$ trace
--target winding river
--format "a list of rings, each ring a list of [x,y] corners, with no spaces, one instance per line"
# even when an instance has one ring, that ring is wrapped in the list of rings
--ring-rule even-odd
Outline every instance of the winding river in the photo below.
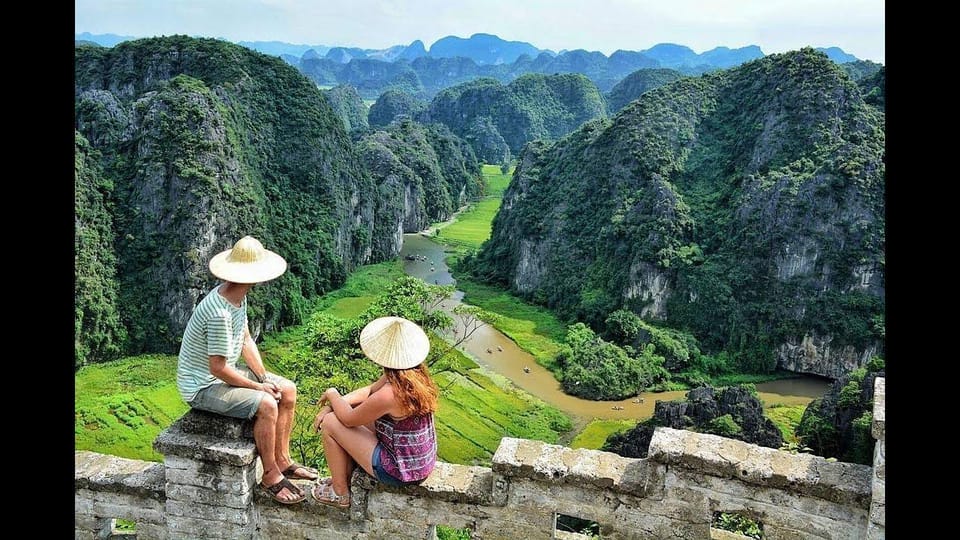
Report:
[[[506,377],[519,387],[570,415],[581,421],[593,418],[645,420],[652,417],[656,400],[671,400],[683,398],[687,391],[649,392],[620,401],[592,401],[569,395],[562,391],[560,384],[548,370],[539,365],[531,355],[518,347],[516,343],[493,327],[484,325],[463,346],[465,352],[483,366]],[[421,234],[406,234],[400,256],[406,273],[422,279],[426,282],[444,285],[456,284],[445,262],[444,247]],[[756,385],[760,399],[768,406],[773,404],[804,405],[826,393],[829,388],[829,382],[821,378],[800,376],[796,378],[760,383]],[[453,298],[442,306],[448,310],[459,304],[463,297],[462,291],[457,291]],[[416,260],[407,260],[406,255],[413,255]]]

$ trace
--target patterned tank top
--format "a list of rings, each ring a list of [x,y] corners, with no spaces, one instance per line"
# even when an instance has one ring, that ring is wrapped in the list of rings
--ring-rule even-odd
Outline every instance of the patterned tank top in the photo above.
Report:
[[[381,456],[381,465],[388,474],[404,482],[414,482],[424,480],[432,471],[436,462],[437,446],[433,415],[431,412],[425,415],[413,415],[398,421],[392,419],[389,415],[385,415],[376,420],[375,425],[377,438],[382,447]]]

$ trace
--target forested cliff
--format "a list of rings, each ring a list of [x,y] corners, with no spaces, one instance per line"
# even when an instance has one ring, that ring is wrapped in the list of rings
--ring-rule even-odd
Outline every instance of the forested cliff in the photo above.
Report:
[[[524,144],[535,139],[556,139],[569,133],[588,120],[606,117],[605,100],[595,84],[585,76],[577,74],[547,75],[526,74],[505,85],[492,78],[483,78],[448,88],[438,94],[417,118],[425,123],[441,123],[449,127],[452,132],[469,141],[478,157],[486,163],[505,163],[518,153]]]
[[[392,203],[379,198],[381,178],[368,172],[369,162],[349,139],[341,120],[315,85],[285,62],[220,40],[175,36],[124,42],[112,48],[78,46],[75,50],[75,104],[77,139],[76,236],[77,328],[93,329],[78,336],[76,364],[141,352],[174,352],[195,303],[216,283],[206,267],[209,258],[249,233],[286,258],[290,269],[281,279],[253,288],[250,313],[253,332],[299,322],[306,310],[306,300],[340,285],[354,266],[396,256],[398,244],[373,241],[375,230],[392,230],[403,226],[400,214],[378,210]],[[434,209],[422,198],[423,208],[405,210],[438,219],[450,213],[448,207]],[[455,200],[468,182],[458,177],[455,186],[443,186]],[[475,161],[461,167],[479,178]],[[429,186],[452,178],[453,172],[429,181]],[[407,181],[423,184],[419,171]]]
[[[836,377],[855,368],[882,351],[884,335],[884,114],[865,102],[857,85],[821,52],[805,49],[752,61],[734,69],[676,81],[643,94],[612,119],[592,121],[553,145],[536,141],[525,147],[488,242],[475,259],[465,261],[474,273],[557,309],[563,315],[601,327],[609,313],[623,307],[694,334],[706,351],[725,351],[737,357],[742,369],[764,371],[775,367]]]

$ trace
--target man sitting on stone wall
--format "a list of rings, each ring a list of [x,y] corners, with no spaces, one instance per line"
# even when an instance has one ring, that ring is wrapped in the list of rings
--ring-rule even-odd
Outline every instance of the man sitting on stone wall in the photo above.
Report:
[[[254,418],[254,438],[263,466],[262,486],[277,503],[295,504],[305,499],[306,493],[289,481],[287,477],[314,480],[318,478],[317,471],[294,462],[289,454],[289,442],[292,429],[297,392],[295,383],[265,370],[258,348],[249,331],[246,294],[255,284],[277,278],[285,272],[288,263],[279,255],[265,249],[257,239],[247,236],[237,241],[233,248],[222,252],[212,258],[209,263],[210,272],[224,281],[208,293],[195,308],[184,332],[178,360],[177,383],[181,395],[190,407],[242,419]],[[246,367],[237,367],[239,356],[244,358]]]

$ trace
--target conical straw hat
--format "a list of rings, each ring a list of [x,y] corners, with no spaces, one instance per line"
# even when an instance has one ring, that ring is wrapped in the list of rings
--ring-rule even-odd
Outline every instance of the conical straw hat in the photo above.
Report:
[[[429,339],[423,330],[413,322],[401,317],[381,317],[370,322],[362,330],[360,334],[360,346],[365,355],[374,362],[385,367],[395,369],[407,369],[419,365],[428,355],[430,348]]]
[[[265,249],[260,241],[250,236],[245,236],[236,242],[233,248],[224,251],[214,256],[209,263],[209,269],[218,278],[235,283],[257,283],[271,280],[283,274],[287,267],[286,261],[278,254]]]

